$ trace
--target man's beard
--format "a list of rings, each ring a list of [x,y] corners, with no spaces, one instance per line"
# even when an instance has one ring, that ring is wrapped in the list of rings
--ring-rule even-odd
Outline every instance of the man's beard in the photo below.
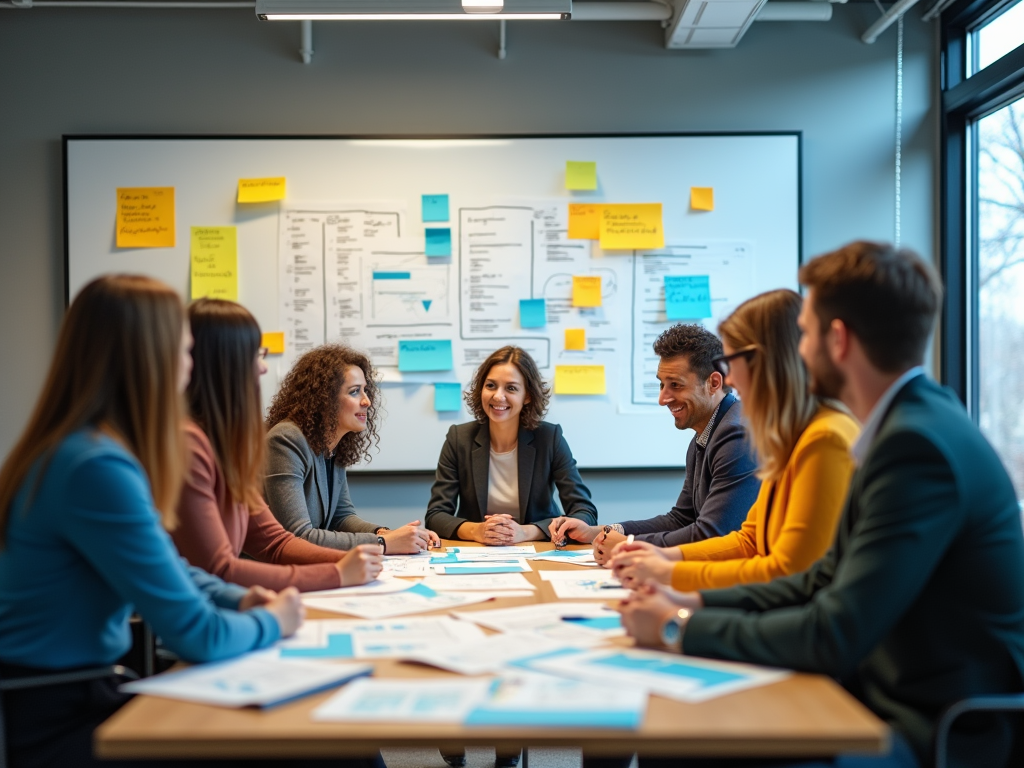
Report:
[[[812,365],[807,366],[810,377],[810,389],[813,394],[821,398],[839,399],[842,390],[847,380],[843,374],[824,353],[819,352],[815,357]]]

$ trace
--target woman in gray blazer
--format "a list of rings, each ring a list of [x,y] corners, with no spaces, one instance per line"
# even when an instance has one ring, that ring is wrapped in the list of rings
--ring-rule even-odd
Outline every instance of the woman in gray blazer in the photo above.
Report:
[[[267,419],[268,462],[264,488],[267,504],[281,524],[295,535],[321,546],[344,550],[383,539],[385,554],[412,554],[439,543],[438,537],[415,521],[395,530],[364,521],[357,515],[349,494],[345,468],[369,456],[369,447],[377,442],[376,418],[379,395],[373,368],[367,357],[343,345],[322,345],[302,355],[286,376],[272,402]]]
[[[597,512],[559,425],[542,421],[550,392],[530,354],[518,347],[508,346],[496,351],[479,367],[465,398],[477,421],[450,427],[442,449],[426,517],[427,527],[444,538],[471,540],[490,545],[506,545],[549,538],[548,528],[552,520],[564,514],[584,520],[589,525],[597,524]],[[556,487],[563,510],[559,509],[552,495]]]

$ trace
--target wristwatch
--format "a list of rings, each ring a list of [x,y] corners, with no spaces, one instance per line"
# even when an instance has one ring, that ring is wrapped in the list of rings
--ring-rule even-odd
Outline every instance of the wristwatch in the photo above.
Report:
[[[682,651],[682,640],[686,625],[693,614],[692,610],[686,608],[682,608],[661,627],[660,638],[663,645],[680,652]]]
[[[377,535],[377,541],[378,545],[382,547],[382,554],[386,554],[386,541],[384,537]]]

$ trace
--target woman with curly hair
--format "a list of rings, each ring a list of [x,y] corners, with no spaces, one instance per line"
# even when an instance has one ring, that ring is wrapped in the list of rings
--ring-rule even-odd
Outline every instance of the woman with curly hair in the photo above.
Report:
[[[363,459],[370,460],[369,449],[379,441],[376,424],[379,392],[371,362],[367,357],[343,345],[331,344],[315,348],[299,358],[273,398],[267,420],[268,467],[264,485],[265,497],[274,515],[291,533],[317,545],[346,550],[362,544],[382,542],[385,554],[411,554],[426,550],[432,544],[440,544],[436,535],[422,527],[418,520],[394,530],[364,521],[356,513],[349,494],[345,469]]]
[[[506,346],[491,354],[478,369],[465,399],[477,420],[450,427],[440,457],[426,517],[427,526],[443,538],[471,540],[490,545],[506,545],[549,538],[549,524],[560,515],[551,491],[556,487],[565,514],[595,526],[598,515],[559,425],[543,422],[550,391],[531,356],[520,347]]]

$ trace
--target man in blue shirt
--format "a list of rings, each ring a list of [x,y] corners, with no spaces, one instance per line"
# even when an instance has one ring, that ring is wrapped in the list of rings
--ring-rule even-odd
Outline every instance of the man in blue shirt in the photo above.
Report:
[[[741,421],[741,403],[725,386],[722,375],[713,368],[712,360],[723,353],[721,341],[701,325],[680,323],[663,332],[654,343],[654,350],[660,359],[657,376],[660,383],[659,404],[668,408],[678,430],[692,429],[697,433],[687,449],[684,485],[676,504],[668,513],[648,519],[607,526],[589,526],[583,521],[562,517],[552,525],[552,540],[568,537],[579,542],[593,542],[595,557],[600,563],[606,560],[615,546],[629,534],[658,546],[667,547],[724,535],[740,527],[758,494],[761,482],[755,477],[756,464]]]

